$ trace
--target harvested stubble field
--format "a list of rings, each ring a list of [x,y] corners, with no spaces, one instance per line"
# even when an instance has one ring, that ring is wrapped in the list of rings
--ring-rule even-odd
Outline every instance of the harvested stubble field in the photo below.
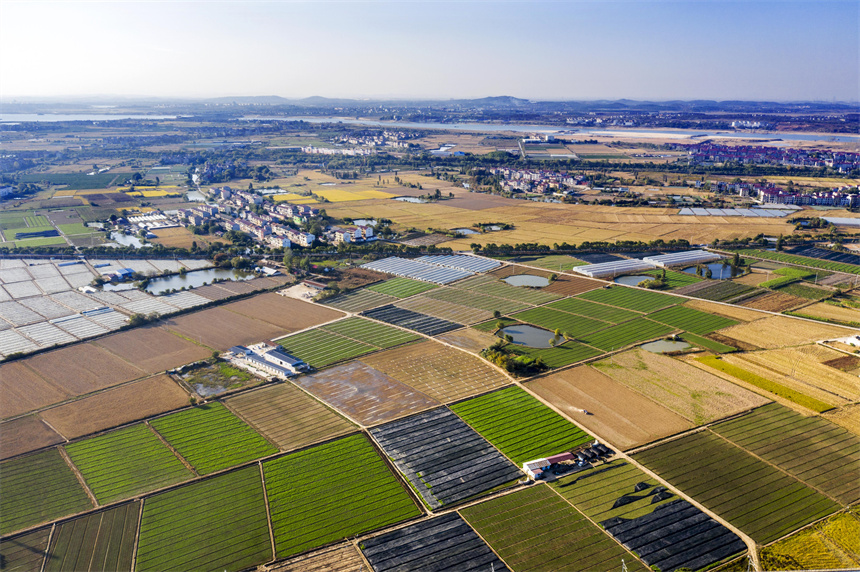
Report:
[[[429,340],[378,353],[364,358],[362,362],[427,395],[443,403],[452,402],[510,384],[510,380],[492,366],[477,357]]]
[[[702,300],[693,299],[685,302],[684,306],[690,308],[744,322],[752,321],[768,317],[765,313],[743,308],[733,305]]]
[[[468,351],[475,354],[479,354],[484,349],[496,342],[498,338],[492,335],[477,330],[472,327],[463,329],[443,334],[435,338],[440,341]]]
[[[644,313],[651,312],[683,302],[683,298],[655,292],[615,286],[610,288],[603,288],[587,292],[578,296],[578,298]]]
[[[378,371],[357,361],[334,367],[318,374],[302,376],[296,379],[295,383],[344,414],[365,426],[373,425],[438,406],[438,402]]]
[[[677,328],[657,323],[644,318],[641,318],[618,325],[579,338],[584,343],[605,351],[613,351],[635,343],[662,337],[674,332]]]
[[[27,359],[25,363],[43,378],[72,395],[80,395],[115,385],[144,376],[145,372],[114,355],[108,351],[90,344],[78,344],[72,346],[33,356]]]
[[[696,425],[706,423],[765,404],[769,400],[714,375],[708,374],[684,362],[637,348],[593,363],[594,368],[612,378],[673,411]]]
[[[90,499],[57,449],[50,450],[0,463],[0,472],[3,476],[0,486],[0,513],[4,516],[0,522],[0,535],[5,535],[44,522],[93,508]]]
[[[422,513],[365,436],[362,434],[348,437],[270,461],[265,462],[263,466],[277,556],[285,557],[418,516]],[[308,467],[319,463],[320,459],[337,459],[337,471],[323,472],[309,471]]]
[[[132,559],[140,509],[140,503],[136,501],[105,511],[93,513],[58,525],[54,532],[44,567],[44,572],[61,572],[70,570],[95,571],[126,571],[131,569]]]
[[[397,277],[367,287],[368,290],[398,298],[405,298],[437,288],[437,285],[417,280],[401,277]]]
[[[737,321],[707,313],[683,306],[675,306],[648,315],[648,319],[696,334],[703,335],[737,324]]]
[[[365,563],[356,547],[352,544],[347,543],[317,551],[272,565],[267,567],[270,572],[362,572],[365,567]]]
[[[341,318],[344,313],[304,301],[272,293],[263,293],[243,300],[227,304],[222,308],[247,317],[266,322],[275,326],[285,333],[289,333]]]
[[[99,503],[104,504],[130,497],[192,478],[192,474],[174,454],[146,425],[140,424],[67,445],[65,449]]]
[[[202,359],[210,355],[211,351],[173,334],[160,327],[148,326],[112,335],[99,339],[96,345],[106,349],[115,355],[131,363],[149,373],[159,373],[166,370]]]
[[[253,427],[265,435],[283,450],[290,450],[349,433],[355,430],[355,426],[347,420],[291,384],[278,384],[228,398],[225,404]]]
[[[603,283],[596,280],[587,279],[578,277],[577,276],[560,276],[553,282],[544,288],[545,291],[564,296],[573,296],[602,287]]]
[[[546,307],[556,309],[564,312],[613,324],[618,324],[638,317],[642,314],[636,312],[615,307],[588,301],[580,298],[568,298],[548,304]]]
[[[847,429],[856,435],[860,435],[860,404],[851,404],[826,412],[821,416]]]
[[[78,400],[45,410],[39,415],[69,439],[93,433],[182,407],[188,403],[188,394],[168,376],[160,375],[115,388]]]
[[[607,536],[546,485],[535,485],[524,490],[488,501],[462,510],[461,514],[505,561],[510,566],[519,571],[565,570],[570,572],[613,569],[620,565],[623,558],[629,570],[649,570],[636,557]],[[534,526],[539,521],[542,526]]]
[[[762,549],[760,559],[763,568],[769,570],[813,570],[836,569],[857,569],[860,565],[860,517],[855,509],[850,511],[834,515],[810,528]]]
[[[838,272],[842,272],[854,274],[860,274],[860,266],[850,264],[840,263],[832,261],[784,253],[759,250],[741,250],[741,256],[749,256],[762,259],[785,263]]]
[[[798,312],[804,316],[851,325],[857,327],[860,323],[860,309],[835,305],[824,302],[818,302],[798,310]]]
[[[532,381],[527,384],[528,389],[563,412],[596,435],[622,450],[645,444],[693,428],[693,424],[665,407],[588,366],[580,366]]]
[[[157,572],[197,570],[232,571],[247,569],[272,559],[272,554],[262,482],[259,466],[255,465],[149,497],[145,501],[141,522],[135,570]]]
[[[0,540],[0,559],[4,564],[4,569],[17,572],[36,571],[41,570],[48,543],[51,528],[47,527],[35,531],[11,538]]]
[[[179,454],[192,466],[199,475],[204,475],[276,453],[278,449],[232,413],[220,403],[209,403],[153,420],[150,424],[170,445]]]
[[[166,328],[206,346],[219,350],[226,350],[235,345],[247,345],[289,333],[288,330],[265,321],[252,318],[230,311],[224,306],[204,310],[167,319],[163,321]],[[201,347],[206,356],[212,352],[207,351]],[[187,360],[185,363],[196,360]]]
[[[0,424],[0,459],[10,458],[24,453],[63,442],[64,439],[41,419],[34,415],[20,418]]]
[[[771,349],[789,346],[794,346],[819,340],[830,339],[854,335],[855,331],[844,327],[819,323],[779,316],[772,316],[764,319],[731,327],[721,332],[727,336],[759,347]]]
[[[840,509],[838,504],[797,480],[709,431],[705,430],[640,452],[634,458],[746,533],[758,543],[767,543],[820,518]]]
[[[396,302],[398,300],[396,297],[383,294],[366,289],[360,289],[323,300],[322,304],[329,306],[348,312],[358,313],[366,310]]]
[[[0,365],[0,391],[4,397],[0,402],[0,418],[8,418],[66,400],[70,395],[42,378],[26,366],[27,360],[23,360]]]
[[[396,303],[397,307],[453,322],[461,324],[469,324],[489,320],[493,316],[492,312],[443,301],[420,297],[404,300]]]

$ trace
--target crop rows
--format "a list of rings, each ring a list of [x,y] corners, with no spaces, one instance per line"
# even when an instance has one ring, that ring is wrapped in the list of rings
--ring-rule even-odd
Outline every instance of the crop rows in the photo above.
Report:
[[[60,572],[69,570],[118,571],[130,571],[140,508],[140,502],[131,502],[106,511],[90,514],[58,525],[53,535],[44,568],[45,572]]]
[[[683,272],[676,271],[665,269],[665,283],[668,288],[673,289],[691,285],[701,282],[703,278],[696,275]],[[643,274],[659,278],[663,275],[662,270],[645,271]]]
[[[199,474],[203,475],[276,453],[278,449],[272,445],[220,403],[210,403],[154,420],[151,424],[179,454],[189,462]]]
[[[833,295],[833,291],[797,283],[792,283],[778,288],[777,291],[781,293],[811,300],[820,300],[829,297]]]
[[[605,351],[612,351],[634,343],[664,336],[672,332],[675,328],[656,323],[645,318],[641,318],[621,324],[581,338],[580,339],[585,343]]]
[[[42,566],[47,548],[51,527],[44,527],[37,530],[14,537],[10,537],[0,540],[0,560],[3,564],[4,570],[25,572],[30,571],[40,571]]]
[[[714,301],[723,301],[738,297],[743,294],[757,290],[752,286],[726,280],[714,283],[706,287],[693,291],[687,292],[687,295],[697,298]]]
[[[589,441],[592,437],[520,388],[512,387],[450,406],[454,412],[517,464],[570,450]]]
[[[380,349],[385,349],[420,339],[419,336],[375,322],[357,317],[353,317],[323,326],[321,329],[372,345]]]
[[[500,298],[520,302],[531,305],[540,305],[558,299],[559,295],[543,290],[513,286],[503,282],[491,275],[479,275],[456,283],[453,288],[482,292],[480,293]]]
[[[515,345],[509,345],[508,348],[514,353],[520,355],[526,355],[535,358],[540,357],[547,366],[551,368],[555,368],[562,367],[601,355],[601,351],[573,341],[568,341],[551,348],[537,348]]]
[[[251,466],[243,469],[194,483],[150,497],[145,500],[141,523],[136,572],[157,572],[197,570],[234,571],[252,567],[272,558],[264,495],[258,466]]]
[[[688,333],[686,333],[681,336],[684,340],[698,347],[718,353],[730,353],[736,351],[737,348],[703,337]]]
[[[359,312],[397,301],[396,297],[383,294],[366,289],[360,289],[326,299],[321,303],[347,312]]]
[[[277,554],[278,558],[296,554],[341,539],[393,524],[420,515],[419,510],[364,435],[355,435],[264,463],[265,483],[268,496]]]
[[[422,297],[449,302],[465,306],[479,309],[491,312],[499,311],[503,314],[507,314],[528,308],[532,305],[520,302],[487,295],[483,291],[477,292],[473,290],[465,290],[450,288],[441,288],[423,294]]]
[[[615,286],[610,288],[595,289],[579,295],[578,298],[645,313],[653,311],[680,303],[684,300],[678,297],[660,293],[624,287]]]
[[[338,362],[354,358],[377,350],[376,347],[341,336],[321,329],[315,329],[290,336],[278,342],[289,353],[298,357],[315,368],[319,369]]]
[[[623,309],[603,304],[592,302],[577,297],[573,297],[557,301],[547,305],[546,307],[581,316],[615,324],[630,320],[640,316],[638,312]]]
[[[375,292],[399,298],[405,298],[437,288],[437,285],[430,283],[403,277],[397,277],[369,286],[365,289]]]
[[[837,262],[784,253],[750,249],[741,251],[741,255],[791,264],[796,264],[809,267],[818,268],[831,271],[860,274],[860,266],[856,265]]]
[[[588,318],[584,318],[546,307],[540,307],[513,314],[513,318],[545,328],[552,332],[558,329],[565,335],[574,338],[608,327],[608,323]]]
[[[857,542],[860,537],[860,510],[856,506],[851,511],[835,515],[788,538],[766,547],[761,551],[760,559],[763,570],[789,569],[804,570],[853,569],[860,563],[860,547]]]
[[[433,336],[463,327],[461,324],[441,319],[398,307],[393,305],[389,305],[364,312],[363,314],[374,319],[382,321],[413,330],[429,336]]]
[[[683,306],[675,306],[648,315],[648,319],[697,334],[702,335],[737,324],[737,321]]]

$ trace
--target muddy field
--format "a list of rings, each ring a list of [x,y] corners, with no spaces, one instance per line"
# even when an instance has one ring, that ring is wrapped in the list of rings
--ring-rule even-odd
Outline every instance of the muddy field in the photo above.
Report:
[[[560,276],[553,282],[542,290],[565,296],[571,296],[602,287],[604,284],[598,281],[568,276]]]
[[[0,418],[8,418],[41,408],[51,404],[60,402],[70,397],[70,394],[49,383],[40,377],[33,371],[24,365],[25,360],[0,365],[0,393],[3,397],[0,401]]]
[[[0,424],[0,459],[4,459],[62,442],[65,440],[44,422],[36,416],[26,416],[18,419]]]
[[[745,324],[736,325],[721,331],[724,335],[764,348],[772,349],[803,344],[831,338],[844,337],[856,334],[856,330],[848,328],[779,316],[773,316]]]
[[[364,426],[375,425],[438,406],[439,402],[360,362],[350,362],[313,375],[300,376],[295,381],[298,385],[352,419]]]
[[[345,544],[324,549],[301,556],[267,567],[270,572],[360,572],[369,570],[356,547],[351,544]]]
[[[285,329],[264,321],[251,318],[228,310],[224,307],[217,307],[161,321],[167,328],[213,349],[223,351],[235,345],[247,345],[284,335],[288,333]],[[203,357],[207,357],[211,353],[210,349]]]
[[[746,307],[774,312],[781,312],[809,302],[805,299],[778,292],[769,292],[764,294],[744,300],[739,304]]]
[[[334,320],[344,316],[342,312],[326,307],[273,293],[264,293],[236,302],[225,304],[222,308],[246,317],[266,322],[279,328],[285,334],[304,329],[322,323]]]
[[[211,351],[169,332],[165,328],[154,326],[148,326],[131,330],[99,339],[95,344],[104,348],[121,358],[150,373],[157,373],[211,356]]]
[[[616,447],[625,450],[692,428],[692,423],[650,399],[588,366],[580,366],[529,382],[526,387],[559,409],[586,429]]]
[[[425,394],[444,403],[448,403],[510,384],[510,380],[500,372],[479,358],[458,350],[428,340],[424,342],[404,346],[370,355],[362,359],[364,363]]]
[[[269,386],[226,399],[224,403],[234,412],[252,426],[266,436],[283,451],[291,450],[352,432],[357,428],[346,419],[290,383]]]
[[[74,396],[84,394],[145,376],[146,372],[142,369],[131,364],[103,348],[91,343],[79,344],[27,358],[27,364],[42,377]]]
[[[466,328],[437,336],[436,339],[476,354],[495,343],[498,339],[496,336],[470,328]]]

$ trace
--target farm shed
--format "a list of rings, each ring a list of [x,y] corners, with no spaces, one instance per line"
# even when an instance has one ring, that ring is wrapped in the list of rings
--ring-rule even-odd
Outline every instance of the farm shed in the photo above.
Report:
[[[546,459],[550,464],[555,464],[564,462],[569,461],[576,460],[576,457],[572,453],[568,452],[564,452],[556,455],[551,456]]]
[[[703,263],[712,262],[721,259],[720,255],[702,250],[692,250],[647,257],[642,260],[648,262],[660,267],[666,267],[682,265],[687,266]]]
[[[650,270],[654,268],[655,264],[641,260],[630,259],[573,267],[574,271],[593,278],[612,277],[622,274],[641,271]]]
[[[544,471],[548,469],[552,463],[547,459],[538,459],[523,463],[523,470],[531,479],[538,479]]]

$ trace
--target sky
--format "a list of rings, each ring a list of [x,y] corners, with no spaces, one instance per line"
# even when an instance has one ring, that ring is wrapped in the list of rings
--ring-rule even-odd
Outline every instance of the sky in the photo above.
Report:
[[[507,95],[535,100],[669,99],[860,101],[860,1],[808,1],[560,1],[506,2],[490,1],[240,1],[80,1],[0,0],[0,98],[108,95],[183,98],[264,95],[301,97],[449,99]]]

